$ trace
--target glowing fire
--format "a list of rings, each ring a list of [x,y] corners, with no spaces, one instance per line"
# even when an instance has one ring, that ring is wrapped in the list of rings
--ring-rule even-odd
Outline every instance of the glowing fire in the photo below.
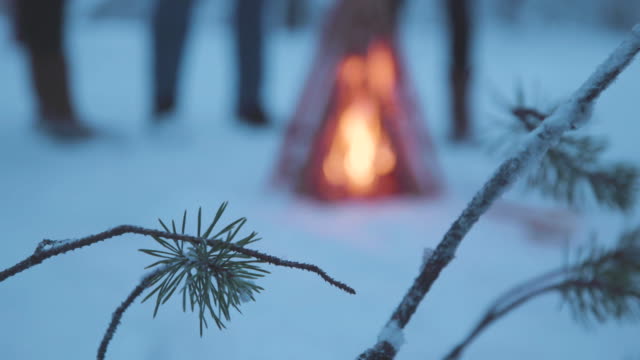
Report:
[[[323,162],[323,172],[327,180],[331,185],[344,187],[350,194],[363,195],[373,192],[380,178],[392,172],[396,165],[396,156],[381,121],[382,109],[386,106],[392,106],[392,96],[396,80],[393,56],[388,46],[378,43],[371,46],[365,55],[351,55],[342,62],[338,72],[338,107],[335,134],[330,143],[328,152]]]

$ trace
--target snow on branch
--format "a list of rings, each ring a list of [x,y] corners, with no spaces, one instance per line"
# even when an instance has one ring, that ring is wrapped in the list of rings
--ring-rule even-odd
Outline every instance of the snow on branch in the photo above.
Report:
[[[602,63],[585,83],[576,92],[575,96],[579,102],[592,102],[609,86],[631,61],[638,52],[640,47],[640,23],[634,26],[629,37],[621,43],[615,51]]]
[[[555,145],[566,131],[579,128],[589,120],[593,104],[598,97],[616,78],[640,50],[640,23],[633,28],[631,33],[596,70],[587,80],[566,102],[562,104],[536,129],[527,136],[520,150],[513,156],[503,162],[492,176],[476,194],[471,201],[451,226],[393,313],[387,324],[397,324],[400,328],[404,328],[422,300],[442,271],[452,260],[459,245],[471,228],[489,208],[528,168],[538,164],[546,152]],[[369,360],[376,359],[393,359],[398,350],[384,339],[380,339],[375,346],[361,354],[358,359]]]
[[[400,348],[405,341],[403,331],[399,326],[396,321],[391,321],[383,328],[378,337],[378,342],[386,342],[390,344],[396,351]]]

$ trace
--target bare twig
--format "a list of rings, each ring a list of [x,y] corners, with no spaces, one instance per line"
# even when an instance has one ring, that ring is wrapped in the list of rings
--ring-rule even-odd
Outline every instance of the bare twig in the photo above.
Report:
[[[573,288],[592,289],[599,289],[633,298],[640,301],[640,293],[631,289],[623,289],[595,280],[587,280],[571,278],[545,286],[538,286],[542,283],[548,280],[548,276],[544,275],[533,279],[509,291],[493,304],[470,333],[448,354],[443,358],[446,360],[455,360],[459,359],[462,353],[479,334],[492,324],[516,308],[537,297],[552,292],[561,292],[567,289]],[[510,298],[509,294],[517,293],[522,291],[513,291],[516,289],[521,289],[524,287],[530,287],[527,291],[522,293],[514,298]],[[559,274],[559,271],[555,271],[548,274]]]
[[[108,346],[114,335],[124,313],[137,297],[141,295],[143,291],[149,287],[154,277],[158,274],[165,270],[164,266],[146,274],[140,282],[129,295],[115,311],[112,315],[112,319],[105,333],[98,349],[97,360],[104,360]]]
[[[515,308],[536,297],[549,292],[558,290],[561,288],[561,284],[555,284],[532,291],[520,296],[514,301],[510,303],[502,309],[490,308],[483,317],[463,341],[462,341],[443,359],[450,360],[455,360],[459,358],[463,350],[484,330],[490,325],[501,318]]]
[[[502,163],[494,174],[475,196],[448,230],[434,252],[420,272],[387,323],[396,322],[400,328],[404,328],[416,310],[418,306],[441,272],[452,260],[458,247],[465,236],[482,214],[486,212],[493,202],[501,196],[517,179],[526,169],[538,163],[550,147],[554,145],[566,131],[578,128],[588,121],[591,108],[595,100],[614,80],[640,50],[640,23],[634,27],[630,36],[620,44],[573,95],[568,101],[561,105],[536,129],[527,136],[521,150],[514,156]],[[378,342],[375,346],[361,354],[358,358],[363,360],[380,359],[393,359],[399,349],[391,346],[392,352],[386,345],[384,353],[375,349],[382,349],[384,344]]]
[[[14,275],[41,263],[45,260],[58,255],[128,233],[159,237],[176,240],[180,240],[194,244],[198,244],[205,240],[211,245],[218,245],[224,242],[219,240],[203,239],[198,237],[155,230],[129,225],[121,225],[109,230],[75,240],[69,240],[57,241],[46,239],[39,244],[33,254],[24,260],[11,267],[0,272],[0,282],[1,282]],[[348,293],[352,294],[356,293],[354,289],[344,283],[337,281],[316,265],[309,264],[286,260],[254,250],[229,244],[224,244],[230,249],[239,253],[256,258],[272,265],[294,268],[309,271],[315,273],[330,284]]]
[[[502,307],[505,307],[504,304],[511,302],[513,298],[520,296],[525,293],[530,292],[532,288],[540,287],[544,284],[553,283],[557,283],[561,278],[565,278],[570,274],[571,270],[563,266],[563,267],[546,272],[527,281],[523,282],[507,291],[497,298],[492,304],[490,308],[495,309]]]

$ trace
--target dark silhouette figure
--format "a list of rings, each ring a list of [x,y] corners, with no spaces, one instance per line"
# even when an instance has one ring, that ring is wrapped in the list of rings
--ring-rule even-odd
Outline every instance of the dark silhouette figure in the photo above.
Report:
[[[175,109],[177,96],[177,87],[180,69],[194,1],[190,0],[157,0],[152,19],[154,95],[153,110],[156,119],[163,119],[161,115],[169,113]],[[233,20],[234,36],[236,46],[238,81],[236,103],[236,112],[241,120],[252,125],[268,125],[268,120],[263,110],[261,98],[263,51],[263,38],[262,33],[264,0],[234,0],[235,7]]]
[[[451,108],[453,123],[451,136],[454,141],[462,141],[469,140],[471,132],[469,113],[469,100],[470,60],[471,33],[469,2],[468,0],[444,0],[446,3],[446,9],[450,33],[450,66],[449,71],[451,91]]]
[[[285,27],[289,30],[295,30],[301,28],[306,25],[309,21],[308,5],[307,0],[286,0],[285,7],[285,14],[284,23]]]
[[[14,2],[16,37],[26,50],[31,78],[38,108],[38,124],[46,133],[55,137],[67,139],[87,137],[91,134],[90,130],[78,121],[71,99],[67,62],[64,52],[64,14],[65,0],[19,0]]]
[[[194,0],[157,0],[152,19],[153,73],[154,114],[159,115],[173,111],[176,105],[178,74],[182,63],[184,47],[189,25],[191,10],[194,4]]]

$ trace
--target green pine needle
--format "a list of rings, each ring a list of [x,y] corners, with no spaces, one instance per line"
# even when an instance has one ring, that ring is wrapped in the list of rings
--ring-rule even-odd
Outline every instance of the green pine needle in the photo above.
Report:
[[[239,239],[238,234],[246,222],[245,218],[238,219],[225,226],[213,236],[209,237],[225,210],[228,202],[223,202],[207,229],[202,234],[202,209],[198,209],[196,234],[204,240],[196,245],[178,240],[170,240],[159,237],[153,237],[163,250],[142,249],[139,251],[160,259],[146,268],[161,266],[165,268],[151,282],[152,291],[143,299],[143,303],[155,295],[156,299],[154,318],[157,314],[160,306],[165,303],[176,293],[181,293],[183,312],[189,307],[192,312],[198,310],[200,335],[208,325],[207,317],[211,318],[218,328],[222,329],[231,317],[230,310],[231,306],[239,312],[240,303],[255,299],[254,294],[264,290],[253,282],[269,272],[258,265],[263,261],[257,260],[229,249],[227,245],[232,244],[239,247],[243,247],[259,240],[255,232]],[[159,218],[160,226],[167,232],[177,233],[176,223],[171,220],[171,229]],[[182,215],[181,234],[185,234],[187,211]],[[215,241],[214,245],[204,239]]]
[[[618,244],[612,249],[605,250],[592,245],[578,252],[576,265],[571,267],[571,275],[561,291],[564,299],[569,305],[575,318],[586,324],[591,320],[598,322],[604,322],[610,320],[635,320],[640,318],[640,227],[624,233],[619,237]]]
[[[601,160],[601,156],[607,148],[606,142],[601,139],[590,136],[584,136],[564,135],[556,146],[550,149],[542,160],[540,165],[536,170],[531,172],[527,180],[528,187],[539,191],[543,194],[564,202],[574,207],[578,207],[582,204],[585,197],[585,188],[589,189],[595,200],[599,205],[615,210],[626,212],[631,210],[635,203],[636,193],[640,183],[640,173],[637,168],[629,164],[620,162],[605,163]],[[536,129],[551,112],[547,112],[525,105],[525,99],[523,91],[519,90],[516,97],[516,103],[509,105],[509,112],[516,122],[511,122],[506,135],[501,138],[500,144],[504,144],[507,137],[513,142],[515,137],[518,133],[523,135]]]

